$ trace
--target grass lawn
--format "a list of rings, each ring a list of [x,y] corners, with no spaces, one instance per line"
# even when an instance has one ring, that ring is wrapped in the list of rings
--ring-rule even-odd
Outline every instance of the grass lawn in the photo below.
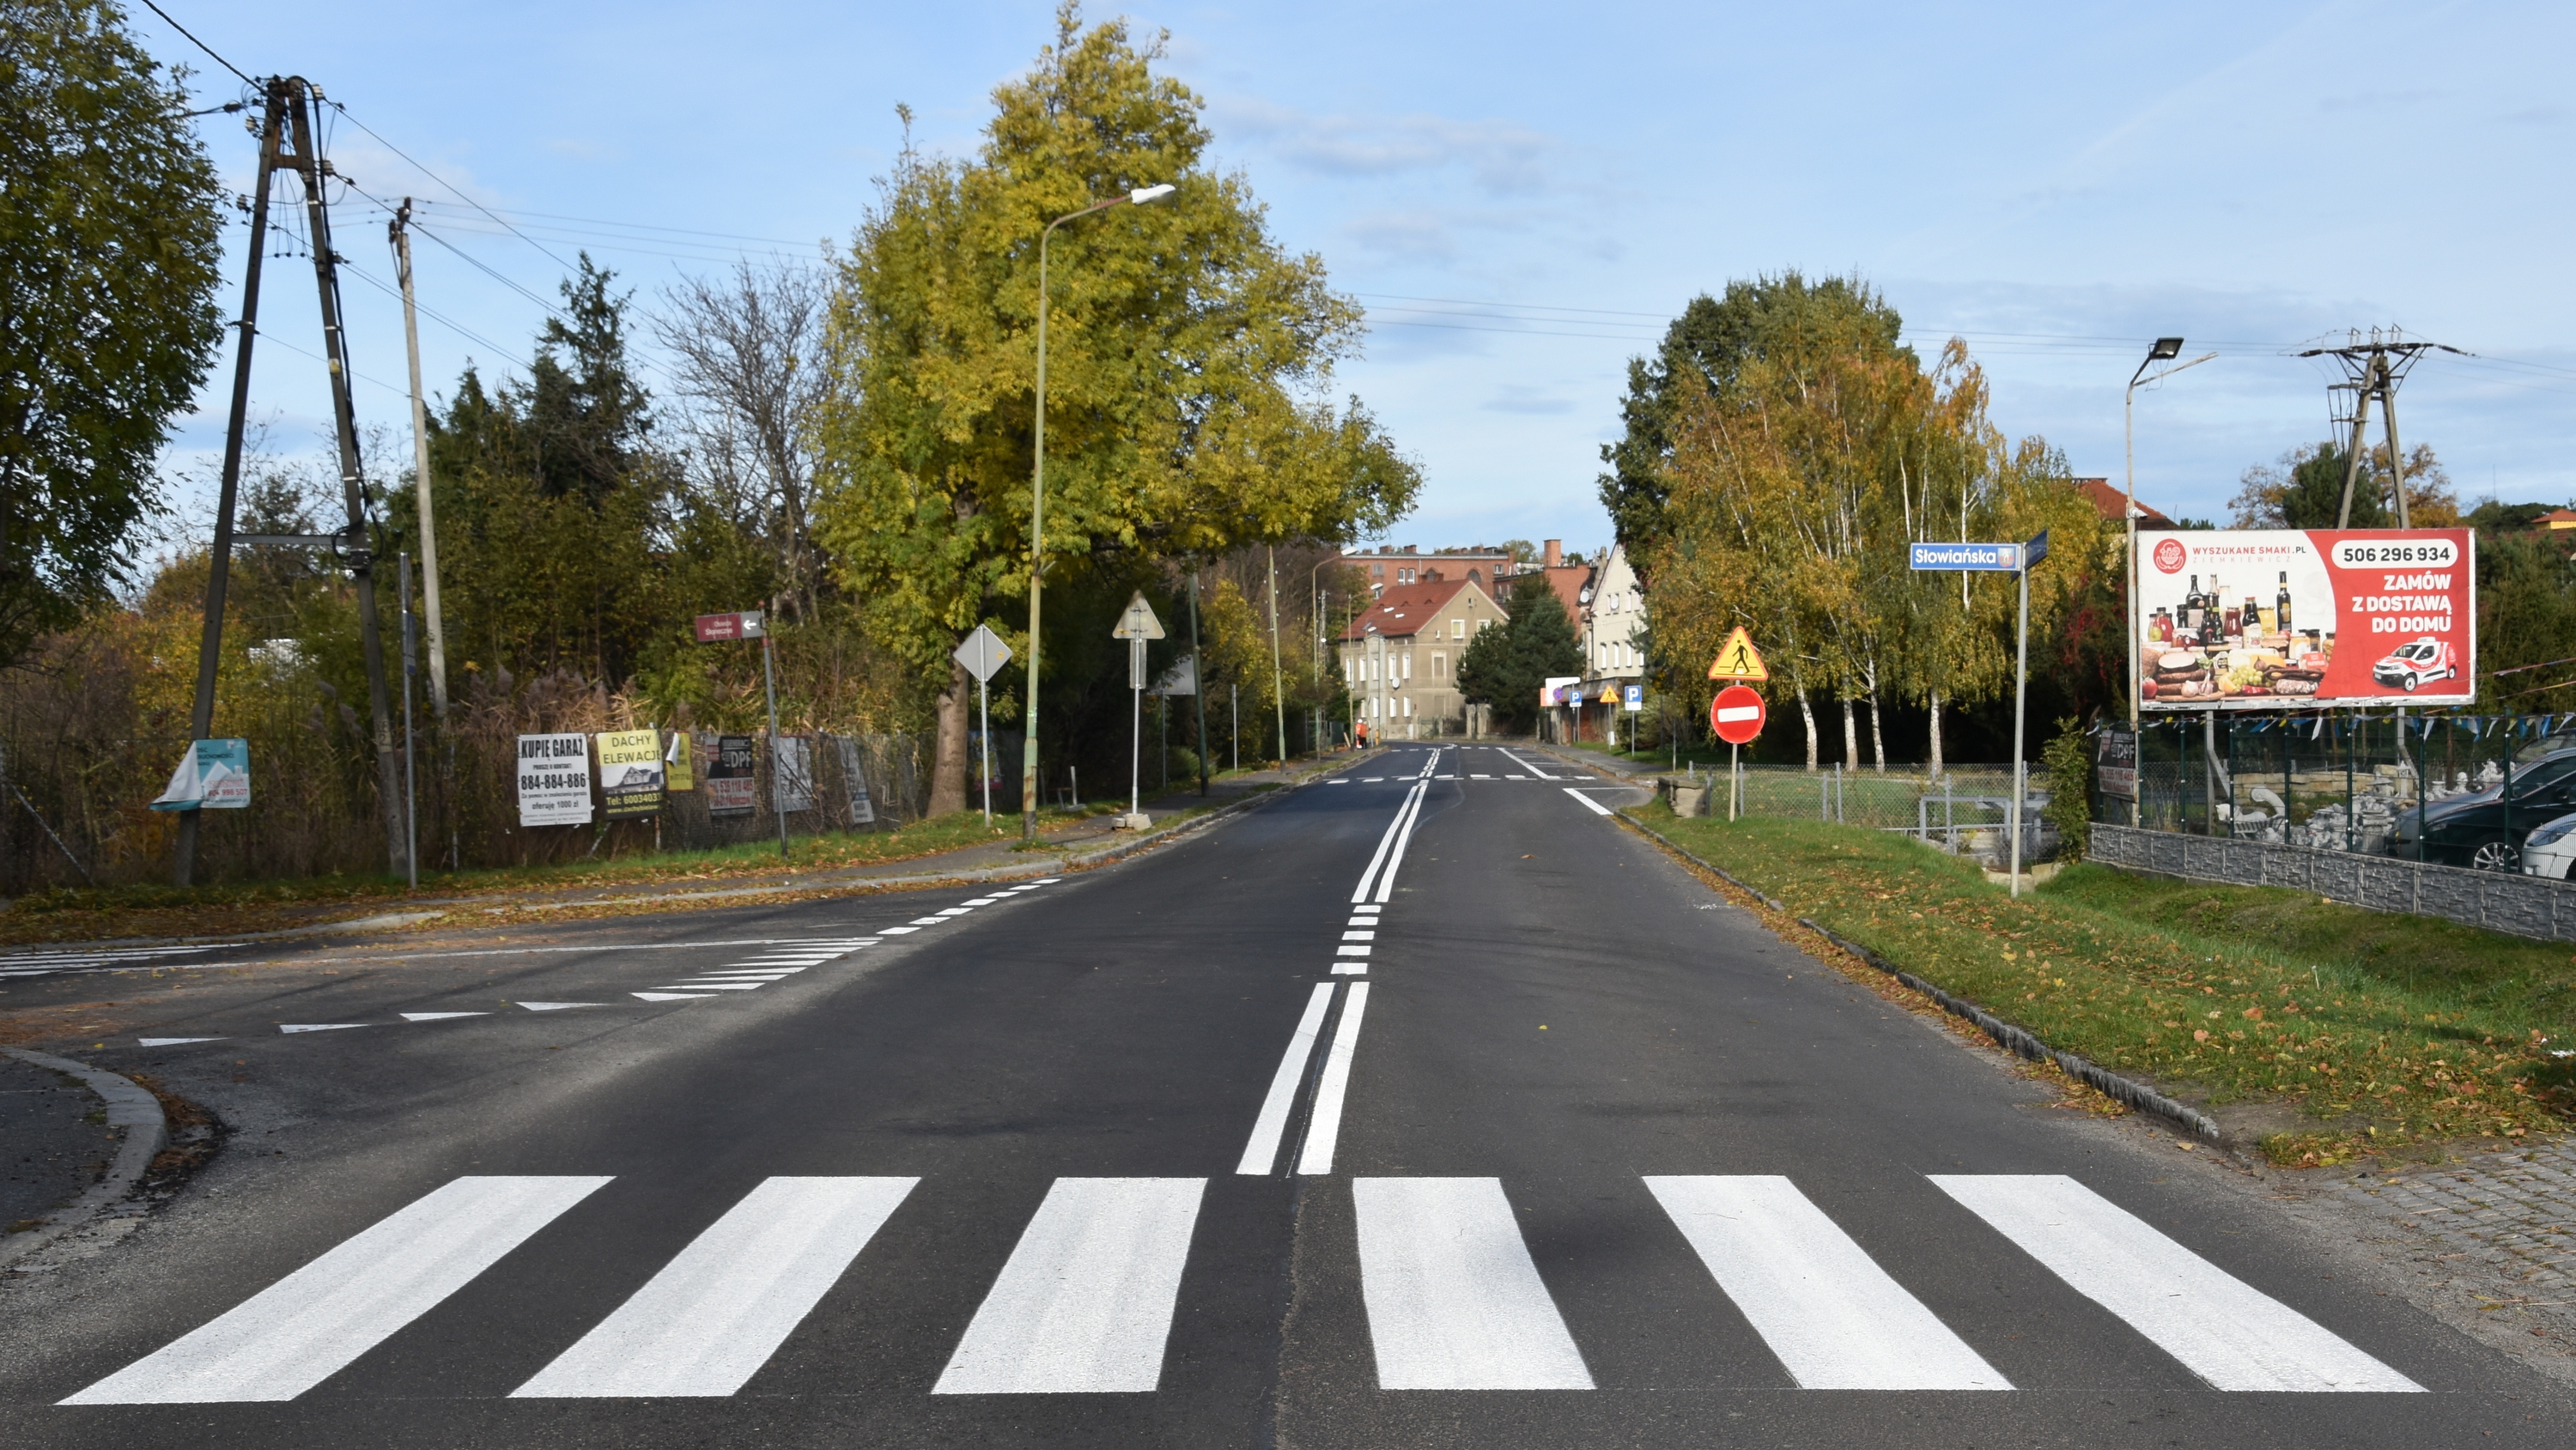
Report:
[[[629,885],[675,885],[889,863],[973,846],[1015,842],[1021,828],[1015,815],[986,826],[979,808],[884,830],[792,837],[785,863],[774,839],[709,849],[537,866],[423,873],[417,893],[393,875],[351,874],[265,882],[180,887],[142,884],[98,889],[65,889],[18,898],[0,918],[0,944],[163,935],[207,935],[271,929],[333,917],[335,905],[393,911],[420,900]],[[1076,811],[1052,808],[1041,814],[1041,829],[1060,827],[1119,807],[1103,804]]]
[[[2301,1110],[2300,1126],[2265,1137],[2266,1153],[2282,1164],[2325,1163],[2452,1138],[2516,1139],[2563,1130],[2576,1106],[2576,1056],[2552,1056],[2576,1047],[2576,959],[2569,947],[2482,932],[2445,921],[2371,913],[2287,890],[2185,884],[2079,865],[2017,902],[1973,865],[1889,834],[1801,821],[1676,819],[1660,801],[1634,814],[1788,906],[2061,1047],[2216,1105],[2272,1100]]]

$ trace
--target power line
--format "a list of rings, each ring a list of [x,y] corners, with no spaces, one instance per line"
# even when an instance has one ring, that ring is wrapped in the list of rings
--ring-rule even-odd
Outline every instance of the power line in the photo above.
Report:
[[[328,100],[329,105],[343,117],[434,182],[453,193],[463,202],[481,212],[542,253],[569,272],[574,270],[573,266],[499,215],[403,151],[348,111],[345,105],[335,100]]]
[[[524,369],[532,370],[532,365],[476,333],[415,299],[414,305],[418,311],[466,339],[486,349],[503,360]],[[393,285],[379,279],[355,264],[344,260],[340,265],[369,285],[399,301],[401,294]]]
[[[246,84],[256,86],[258,82],[194,35],[178,22],[154,0],[144,0],[145,5],[183,37]]]

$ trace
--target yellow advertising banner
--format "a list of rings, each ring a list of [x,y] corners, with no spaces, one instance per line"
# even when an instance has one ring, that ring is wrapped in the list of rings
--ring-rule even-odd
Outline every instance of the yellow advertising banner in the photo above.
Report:
[[[685,731],[674,731],[664,756],[666,789],[672,792],[686,792],[695,790],[693,771],[691,735]]]
[[[659,813],[664,801],[665,785],[663,754],[657,729],[602,733],[597,736],[598,773],[605,819],[647,817]]]

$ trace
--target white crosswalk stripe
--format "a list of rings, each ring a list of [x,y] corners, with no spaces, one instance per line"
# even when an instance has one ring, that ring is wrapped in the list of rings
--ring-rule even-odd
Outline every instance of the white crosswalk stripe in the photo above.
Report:
[[[732,1395],[761,1367],[836,1281],[919,1180],[911,1177],[770,1178],[697,1238],[612,1315],[512,1394],[514,1398]]]
[[[1065,1178],[1056,1181],[970,1325],[933,1391],[939,1394],[978,1394],[1151,1391],[1157,1388],[1185,1260],[1206,1182],[1203,1178]]]
[[[611,1180],[567,1177],[461,1177],[366,1228],[215,1319],[62,1401],[67,1406],[286,1401],[313,1389],[439,1305]],[[516,1399],[720,1397],[738,1394],[811,1318],[921,1181],[912,1177],[772,1177],[741,1198],[551,1362],[516,1366]],[[1054,1181],[944,1362],[934,1394],[1145,1393],[1159,1388],[1207,1179],[1066,1177]],[[1362,1177],[1351,1181],[1360,1298],[1379,1388],[1389,1391],[1590,1390],[1593,1372],[1534,1262],[1501,1179]],[[1801,1389],[1950,1391],[2016,1388],[1784,1176],[1711,1175],[1643,1179],[1708,1273]],[[2418,1384],[2068,1177],[1938,1176],[1932,1181],[1999,1234],[2220,1390],[2416,1392]],[[1265,1175],[1278,1157],[1288,1102],[1318,1042],[1332,986],[1317,986],[1237,1173]],[[1688,1270],[1678,1243],[1657,1277]],[[1761,1381],[1750,1365],[1730,1382]]]
[[[1724,1290],[1802,1388],[1886,1390],[2002,1390],[2011,1385],[1881,1268],[1852,1239],[1783,1176],[1670,1176],[1643,1180]]]
[[[1934,1183],[2087,1297],[2097,1301],[2220,1390],[2420,1392],[2422,1387],[2307,1318],[2216,1267],[2074,1179],[2060,1175],[1933,1175]]]
[[[352,1237],[229,1312],[132,1365],[61,1401],[67,1405],[151,1404],[289,1400],[313,1387],[455,1292],[558,1216],[611,1180],[604,1177],[461,1177]]]
[[[1498,1178],[1360,1178],[1353,1181],[1363,1295],[1381,1388],[1392,1390],[1558,1390],[1594,1388],[1592,1378],[1527,1251]]]

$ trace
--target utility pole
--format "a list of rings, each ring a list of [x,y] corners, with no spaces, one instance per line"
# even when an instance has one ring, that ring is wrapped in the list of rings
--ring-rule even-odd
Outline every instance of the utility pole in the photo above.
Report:
[[[412,427],[414,437],[416,506],[420,533],[425,630],[433,711],[443,727],[448,706],[443,645],[443,621],[432,493],[431,459],[426,432],[426,415],[418,339],[412,260],[407,228],[413,202],[407,196],[388,226],[403,303],[409,371]]]
[[[1275,546],[1266,546],[1269,587],[1269,608],[1274,660],[1274,704],[1277,722],[1278,758],[1283,773],[1286,761],[1284,721],[1284,683],[1280,652],[1278,612],[1278,582],[1275,561]]]
[[[1206,736],[1205,703],[1205,672],[1199,628],[1199,609],[1200,570],[1194,560],[1191,579],[1190,616],[1193,695],[1196,727],[1194,741],[1198,758],[1198,789],[1203,798],[1209,793],[1209,768]]]
[[[344,553],[355,588],[370,707],[372,733],[390,869],[401,873],[409,869],[403,820],[396,804],[401,792],[401,777],[393,739],[384,645],[380,632],[364,481],[359,458],[348,357],[336,271],[339,259],[331,243],[325,184],[331,169],[319,152],[313,110],[316,102],[312,86],[299,77],[284,81],[293,153],[275,155],[274,165],[295,170],[305,186],[309,241],[314,262],[325,353],[330,379],[340,468],[348,520]]]
[[[2470,357],[2460,349],[2432,342],[2406,339],[2402,330],[2373,328],[2365,342],[2359,329],[2350,330],[2346,346],[2311,348],[2296,354],[2302,357],[2333,356],[2343,365],[2350,380],[2331,389],[2352,392],[2353,404],[2349,419],[2336,414],[2335,423],[2350,422],[2347,469],[2340,502],[2337,528],[2349,528],[2355,488],[2363,463],[2363,443],[2372,401],[2380,404],[2390,460],[2397,527],[2411,527],[2394,406],[2394,393],[2424,353],[2437,350]]]
[[[287,100],[286,82],[272,78],[266,85],[259,135],[259,159],[252,205],[237,356],[204,611],[199,666],[191,718],[190,752],[196,741],[210,736],[246,417],[271,190]],[[174,885],[191,886],[202,810],[180,811],[173,867]]]

